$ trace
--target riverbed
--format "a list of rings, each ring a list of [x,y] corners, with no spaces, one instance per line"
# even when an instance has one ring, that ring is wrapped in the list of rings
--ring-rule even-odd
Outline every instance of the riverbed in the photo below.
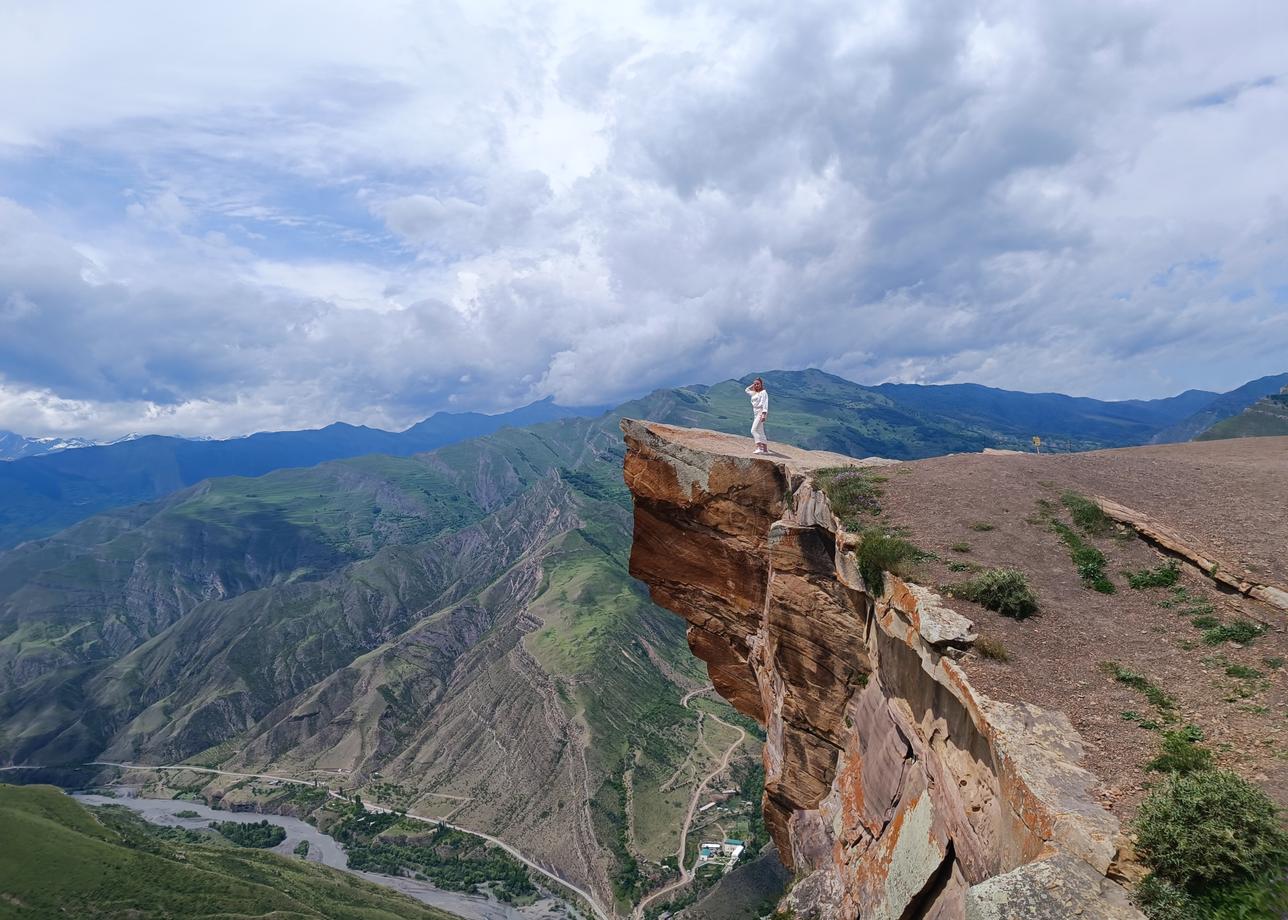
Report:
[[[338,841],[304,821],[294,817],[213,809],[201,802],[176,799],[139,798],[129,787],[117,787],[117,797],[77,793],[72,796],[85,806],[125,805],[153,824],[196,830],[207,828],[211,821],[229,821],[251,823],[266,820],[283,828],[287,835],[284,841],[270,851],[292,858],[300,858],[292,853],[301,840],[309,843],[307,860],[357,875],[369,881],[401,892],[421,902],[471,920],[566,920],[573,912],[559,899],[546,898],[524,907],[515,907],[494,898],[441,889],[428,882],[409,878],[349,870],[347,855]],[[179,812],[196,812],[196,817],[180,817]]]

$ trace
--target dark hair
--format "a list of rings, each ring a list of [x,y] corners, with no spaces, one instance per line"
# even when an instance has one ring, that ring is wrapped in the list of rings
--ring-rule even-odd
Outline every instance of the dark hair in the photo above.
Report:
[[[761,377],[757,377],[753,382],[754,383],[760,383],[763,385],[764,381]]]

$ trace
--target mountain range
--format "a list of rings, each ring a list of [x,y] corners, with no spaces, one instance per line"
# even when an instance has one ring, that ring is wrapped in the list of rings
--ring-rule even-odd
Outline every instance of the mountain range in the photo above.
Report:
[[[401,435],[345,425],[214,443],[151,438],[0,465],[0,531],[12,548],[0,553],[0,764],[72,764],[97,759],[151,763],[189,762],[244,772],[342,771],[354,788],[396,788],[402,804],[429,813],[451,801],[454,821],[498,835],[620,907],[665,876],[688,797],[683,782],[711,770],[714,750],[733,741],[682,698],[705,685],[706,674],[688,650],[682,621],[654,605],[627,572],[631,526],[629,498],[621,480],[622,415],[743,434],[749,412],[742,380],[658,391],[591,418],[545,402],[506,416],[435,416]],[[1194,391],[1166,400],[1114,403],[973,387],[866,387],[813,370],[767,374],[773,439],[858,456],[915,458],[988,447],[1023,448],[1036,432],[1055,450],[1141,443],[1209,408],[1217,396]],[[735,781],[750,780],[757,763],[746,745],[731,762]]]
[[[259,476],[276,469],[312,466],[324,461],[378,453],[401,457],[489,433],[506,426],[521,426],[577,414],[598,414],[602,409],[569,409],[547,399],[500,415],[440,412],[399,433],[338,422],[321,429],[262,433],[228,440],[199,440],[153,435],[137,437],[107,445],[98,445],[21,458],[0,464],[0,547],[53,533],[97,512],[155,499],[207,478],[223,476]]]
[[[95,442],[80,438],[65,438],[53,437],[29,438],[10,431],[0,430],[0,461],[5,461],[53,453],[60,451],[95,446]]]
[[[991,447],[1028,449],[1031,436],[1041,436],[1047,450],[1065,451],[1187,440],[1288,384],[1288,374],[1258,379],[1224,395],[1195,389],[1167,399],[1110,402],[1053,394],[1029,394],[969,384],[930,386],[892,383],[869,388],[817,371],[771,373],[779,395],[796,401],[805,411],[841,419],[850,433],[818,432],[830,449],[858,450],[902,459]],[[157,498],[207,478],[223,476],[257,476],[281,468],[311,466],[325,461],[372,454],[407,456],[498,430],[576,415],[595,416],[605,409],[561,407],[549,399],[498,415],[440,412],[401,432],[337,423],[321,429],[262,433],[229,440],[197,440],[160,436],[135,437],[115,443],[21,455],[0,467],[0,548],[52,533],[98,512]],[[693,386],[658,393],[712,400],[713,417],[741,429],[741,389],[721,384],[714,387]],[[775,420],[781,430],[792,422],[776,410]],[[29,446],[51,440],[20,439]]]

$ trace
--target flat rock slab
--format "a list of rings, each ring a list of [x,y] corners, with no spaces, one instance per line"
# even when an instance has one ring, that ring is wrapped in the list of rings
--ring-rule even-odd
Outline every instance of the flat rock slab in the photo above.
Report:
[[[649,431],[669,442],[703,453],[731,458],[746,459],[780,464],[791,472],[802,474],[815,470],[833,467],[879,466],[896,464],[900,461],[874,457],[860,459],[828,451],[808,450],[773,441],[769,441],[769,453],[762,455],[754,454],[754,445],[750,437],[741,437],[709,430],[680,427],[625,418],[622,423],[623,431],[629,436],[642,430]]]
[[[1130,904],[1121,888],[1098,876],[1079,860],[1063,855],[1022,866],[1011,872],[991,878],[970,888],[966,895],[966,920],[1142,920],[1142,915]]]

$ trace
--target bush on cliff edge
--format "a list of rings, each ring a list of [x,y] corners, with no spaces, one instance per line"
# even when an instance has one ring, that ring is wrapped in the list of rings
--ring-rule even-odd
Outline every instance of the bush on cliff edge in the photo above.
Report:
[[[1136,891],[1136,903],[1153,920],[1277,920],[1288,911],[1288,835],[1281,826],[1276,808],[1265,794],[1232,772],[1200,769],[1187,774],[1175,773],[1143,801],[1135,823],[1139,850],[1151,874]]]

